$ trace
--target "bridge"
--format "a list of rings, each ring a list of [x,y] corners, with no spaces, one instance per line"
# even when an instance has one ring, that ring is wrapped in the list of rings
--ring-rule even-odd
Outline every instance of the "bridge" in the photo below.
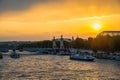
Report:
[[[99,36],[104,36],[108,35],[111,36],[115,36],[119,35],[120,37],[120,31],[104,31],[100,33],[96,36],[98,37]]]

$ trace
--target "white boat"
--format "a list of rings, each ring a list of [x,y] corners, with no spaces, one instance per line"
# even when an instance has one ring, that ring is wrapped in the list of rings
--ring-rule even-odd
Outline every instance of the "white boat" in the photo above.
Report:
[[[95,57],[91,56],[92,55],[88,55],[76,54],[72,54],[71,56],[70,54],[70,59],[75,60],[76,60],[89,61],[94,61]]]
[[[13,51],[10,55],[11,58],[20,58],[20,55],[16,53],[16,51],[14,49]]]

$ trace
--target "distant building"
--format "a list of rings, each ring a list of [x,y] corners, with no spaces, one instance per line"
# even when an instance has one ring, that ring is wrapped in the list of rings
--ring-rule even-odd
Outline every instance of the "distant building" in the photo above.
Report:
[[[33,42],[27,41],[10,41],[8,42],[0,42],[0,45],[15,45],[18,44],[16,45],[23,44],[29,44]]]
[[[108,35],[111,36],[115,36],[120,35],[120,31],[104,31],[100,33],[96,36],[98,37],[99,36],[104,36]]]

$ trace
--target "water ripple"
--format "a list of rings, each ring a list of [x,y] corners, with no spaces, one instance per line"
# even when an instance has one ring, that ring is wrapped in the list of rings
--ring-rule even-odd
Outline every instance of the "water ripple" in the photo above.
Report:
[[[68,56],[64,56],[46,55],[32,55],[30,56],[22,56],[21,58],[17,59],[12,59],[8,56],[5,56],[4,59],[0,60],[0,80],[120,80],[120,63],[119,61],[105,60],[104,59],[102,60],[97,59],[95,62],[89,62],[75,61],[69,60],[69,58]]]

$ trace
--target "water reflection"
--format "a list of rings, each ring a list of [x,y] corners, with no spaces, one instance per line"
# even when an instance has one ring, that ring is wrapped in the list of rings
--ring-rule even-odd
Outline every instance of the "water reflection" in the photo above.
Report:
[[[0,80],[9,80],[7,79],[14,80],[27,80],[31,79],[36,80],[120,80],[120,63],[119,61],[105,60],[97,60],[94,62],[89,62],[75,61],[69,60],[69,58],[68,56],[64,56],[46,55],[32,55],[30,56],[21,56],[21,58],[17,59],[12,59],[8,56],[5,56],[4,59],[0,60]]]

